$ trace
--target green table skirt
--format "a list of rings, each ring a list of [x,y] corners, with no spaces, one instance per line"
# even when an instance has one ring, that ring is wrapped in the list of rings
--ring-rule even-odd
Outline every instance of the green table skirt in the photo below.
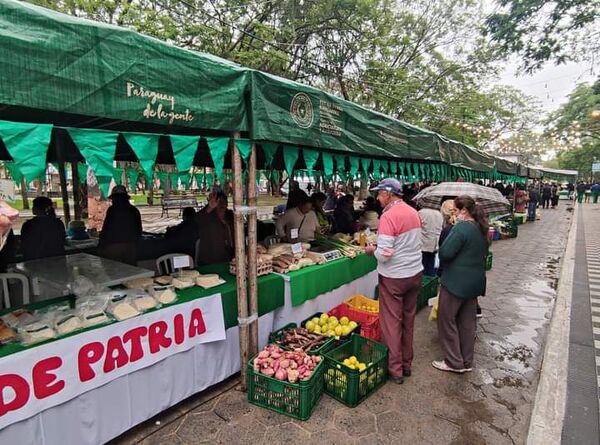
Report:
[[[207,297],[221,293],[225,330],[238,325],[237,319],[238,315],[237,300],[236,277],[230,274],[228,264],[216,264],[201,267],[197,270],[204,274],[217,273],[227,282],[219,286],[209,289],[204,289],[197,287],[177,291],[178,297],[177,301],[169,306],[185,303],[201,298]],[[259,316],[269,313],[284,305],[284,279],[277,275],[271,274],[258,278],[258,308]],[[77,331],[57,338],[26,347],[18,343],[8,344],[0,347],[0,358],[15,353],[63,338],[106,326],[105,324]],[[70,300],[74,297],[61,297],[53,300],[49,300],[24,306],[32,310],[38,309]],[[0,311],[0,315],[15,309]]]
[[[229,273],[229,263],[219,264],[209,265],[198,268],[199,272],[203,274],[216,273],[227,282],[215,288],[208,289],[204,289],[197,287],[186,289],[178,292],[180,299],[187,301],[212,295],[221,292],[225,325],[226,329],[237,325],[238,310],[237,303],[237,296],[236,277]],[[261,316],[271,312],[284,305],[284,281],[282,277],[274,274],[259,277],[257,281],[258,287],[258,315]]]
[[[292,305],[297,306],[301,305],[307,301],[357,279],[367,274],[376,269],[377,265],[377,261],[374,257],[361,254],[354,258],[343,258],[321,265],[308,267],[300,270],[289,273]]]

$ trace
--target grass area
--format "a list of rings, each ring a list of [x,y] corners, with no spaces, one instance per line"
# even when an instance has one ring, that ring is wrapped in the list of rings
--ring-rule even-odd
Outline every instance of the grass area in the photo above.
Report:
[[[267,195],[260,195],[258,199],[258,206],[274,206],[286,202],[286,198],[282,197],[274,197]],[[130,197],[136,206],[141,205],[147,205],[147,195],[141,194],[135,194]],[[23,203],[22,199],[17,199],[11,206],[19,210],[23,210]],[[62,208],[63,204],[62,198],[52,198],[57,208]],[[202,195],[198,195],[198,201],[202,203],[206,202],[206,196]],[[154,205],[160,205],[160,197],[154,197]],[[29,199],[29,205],[31,209],[33,199]]]

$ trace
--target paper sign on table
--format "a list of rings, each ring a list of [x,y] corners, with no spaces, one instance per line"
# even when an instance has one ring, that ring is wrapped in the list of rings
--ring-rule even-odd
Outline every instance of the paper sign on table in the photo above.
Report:
[[[186,255],[181,255],[183,256],[177,256],[173,257],[173,265],[174,269],[181,269],[186,268],[191,266],[190,261],[190,257]]]
[[[303,251],[302,243],[295,243],[291,245],[291,249],[293,254],[301,254]]]

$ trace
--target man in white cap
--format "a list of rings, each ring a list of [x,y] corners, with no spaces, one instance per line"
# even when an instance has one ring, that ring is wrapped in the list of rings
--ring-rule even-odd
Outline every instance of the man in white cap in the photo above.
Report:
[[[417,299],[420,291],[423,270],[421,248],[421,222],[417,211],[405,203],[401,198],[401,183],[394,178],[386,178],[370,191],[377,191],[377,198],[384,209],[379,221],[377,246],[366,246],[365,252],[376,257],[378,261],[380,313],[380,323],[383,339],[389,350],[389,372],[391,380],[401,385],[404,377],[410,376],[413,357],[413,333]]]

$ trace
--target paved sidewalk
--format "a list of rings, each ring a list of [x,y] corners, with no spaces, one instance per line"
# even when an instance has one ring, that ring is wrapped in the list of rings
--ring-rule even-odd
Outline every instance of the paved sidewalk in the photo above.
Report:
[[[599,413],[600,375],[600,235],[600,205],[584,204],[577,206],[578,218],[574,280],[573,286],[569,350],[569,363],[566,407],[562,435],[562,444],[600,444],[600,417]]]
[[[519,238],[493,243],[494,267],[488,274],[488,295],[480,300],[484,315],[480,322],[476,347],[476,368],[473,373],[461,375],[443,373],[432,368],[429,362],[440,357],[436,324],[428,321],[428,309],[417,314],[415,334],[415,359],[412,376],[402,385],[388,383],[356,408],[350,409],[324,394],[310,421],[302,422],[247,404],[244,394],[234,389],[195,396],[117,439],[114,443],[175,443],[288,444],[306,442],[325,444],[395,444],[399,443],[472,444],[521,444],[525,442],[538,380],[544,341],[555,298],[560,266],[572,213],[568,208],[571,204],[562,202],[558,209],[542,211],[542,219],[519,227]]]

